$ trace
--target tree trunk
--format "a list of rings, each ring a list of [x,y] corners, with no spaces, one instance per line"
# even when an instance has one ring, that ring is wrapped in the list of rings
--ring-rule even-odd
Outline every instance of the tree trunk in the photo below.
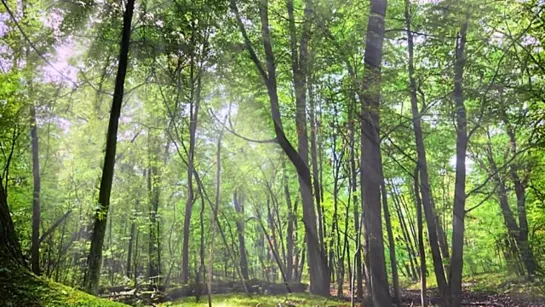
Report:
[[[368,268],[372,291],[371,295],[374,307],[387,306],[391,304],[385,264],[383,237],[381,218],[380,184],[382,184],[381,157],[379,131],[379,108],[381,69],[385,16],[387,4],[385,0],[371,0],[370,15],[368,23],[364,57],[365,69],[363,80],[363,86],[358,94],[360,99],[362,116],[361,125],[361,182],[365,217],[364,224],[369,252],[365,255],[370,259]]]
[[[215,201],[213,209],[212,222],[212,229],[210,250],[208,268],[208,303],[209,307],[212,307],[212,300],[211,296],[212,292],[213,270],[214,258],[214,251],[215,235],[216,229],[219,226],[218,215],[220,205],[221,195],[220,197],[221,177],[221,144],[223,136],[223,128],[219,134],[217,143],[216,158],[216,192]]]
[[[308,138],[307,129],[306,98],[309,56],[308,47],[308,43],[310,39],[310,33],[312,6],[310,0],[305,1],[305,10],[302,33],[300,42],[299,51],[297,48],[298,39],[295,31],[295,22],[293,14],[293,1],[288,0],[288,10],[290,26],[290,38],[293,80],[295,92],[296,108],[296,128],[298,136],[298,154],[301,158],[304,165],[308,170]],[[314,241],[314,235],[310,235],[309,232],[316,232],[316,227],[311,227],[306,219],[305,225],[309,257],[309,265],[311,272],[313,266],[323,268],[319,278],[322,279],[318,285],[318,280],[317,276],[311,279],[310,289],[312,293],[327,295],[329,294],[329,273],[323,245],[323,239]],[[314,226],[316,223],[315,210],[313,205],[310,172],[307,178],[300,176],[299,181],[300,191],[302,196],[304,216],[312,217]],[[314,163],[314,192],[318,200],[320,194],[318,177],[316,176],[317,172],[317,167]],[[321,255],[324,259],[316,259]],[[322,230],[318,229],[319,237]],[[317,262],[323,262],[322,266]],[[316,252],[312,250],[320,249]]]
[[[421,191],[425,217],[427,222],[429,239],[436,278],[439,290],[444,304],[448,304],[448,285],[446,280],[440,248],[435,214],[432,201],[431,189],[429,183],[426,154],[421,125],[421,122],[416,91],[416,86],[414,78],[414,52],[413,35],[410,29],[410,15],[409,8],[410,2],[406,0],[405,5],[405,12],[408,42],[409,56],[409,84],[413,122],[417,151],[418,161],[417,165],[419,170],[421,186],[419,190]]]
[[[410,275],[412,275],[415,280],[419,277],[416,271],[416,263],[417,254],[415,251],[415,247],[408,228],[407,223],[404,216],[403,216],[399,198],[398,192],[396,187],[392,183],[393,197],[393,201],[398,219],[399,219],[403,237],[404,243],[405,246],[409,255],[410,269]],[[417,240],[417,238],[414,239]]]
[[[532,251],[528,241],[528,225],[526,209],[526,189],[525,184],[518,174],[519,165],[515,162],[510,165],[509,174],[514,184],[517,201],[517,206],[519,225],[519,231],[517,239],[522,258],[528,278],[531,279],[538,268],[538,264],[536,262]],[[515,132],[510,124],[509,124],[507,115],[504,109],[501,109],[501,116],[506,128],[510,141],[511,152],[512,156],[517,155],[517,142]]]
[[[312,88],[312,84],[310,84],[308,89],[309,97],[309,107],[310,129],[310,153],[312,166],[313,188],[314,192],[314,196],[316,203],[316,207],[318,218],[318,232],[320,241],[322,245],[322,248],[326,248],[324,239],[325,235],[325,218],[322,213],[323,213],[323,208],[321,202],[321,188],[319,172],[317,149],[316,140],[317,139],[316,135],[317,129],[315,113],[315,105]],[[309,81],[312,82],[312,79],[309,78]]]
[[[32,270],[35,274],[40,275],[40,250],[39,252],[40,244],[39,236],[40,218],[40,179],[39,156],[38,136],[37,132],[36,113],[34,104],[32,104],[30,108],[31,126],[32,162],[33,182],[33,199],[32,222],[32,244],[31,248]]]
[[[418,238],[418,247],[420,259],[420,272],[421,294],[421,303],[422,307],[427,307],[428,305],[427,293],[426,272],[427,271],[426,264],[423,229],[422,204],[420,193],[420,187],[418,179],[419,174],[418,167],[416,167],[414,175],[414,182],[415,202],[417,218]]]
[[[100,186],[98,203],[99,207],[95,213],[93,232],[91,243],[91,247],[87,262],[88,268],[85,277],[85,287],[86,291],[92,294],[96,294],[98,290],[99,285],[102,261],[102,249],[103,245],[111,192],[114,172],[117,140],[117,134],[120,114],[123,98],[125,77],[127,71],[131,29],[131,24],[134,8],[135,0],[128,0],[123,19],[123,28],[120,49],[118,69],[115,82],[114,94],[108,127],[106,147],[102,177]]]
[[[392,279],[394,295],[394,301],[397,306],[401,306],[401,291],[399,283],[399,278],[397,266],[395,247],[395,243],[392,228],[390,215],[387,200],[387,196],[385,184],[381,184],[382,202],[384,213],[384,218],[386,226],[389,246],[389,252],[392,274]]]
[[[288,212],[287,239],[286,238],[287,244],[286,275],[288,281],[292,281],[294,274],[294,240],[294,214],[292,210],[292,206],[287,176],[286,171],[285,161],[283,161],[282,164],[284,193],[286,201]]]
[[[194,200],[193,181],[194,163],[195,139],[197,128],[198,114],[200,102],[201,88],[201,74],[198,72],[195,100],[191,96],[190,105],[190,128],[189,126],[190,139],[188,152],[187,179],[187,187],[188,191],[185,210],[183,232],[182,255],[182,283],[186,284],[189,280],[189,249],[191,218]],[[192,95],[193,97],[194,81],[194,67],[195,65],[192,57],[191,70],[191,81]]]
[[[465,53],[466,36],[468,24],[465,21],[461,28],[458,41],[457,41],[454,83],[454,90],[453,94],[455,103],[456,111],[457,136],[456,141],[456,174],[453,211],[452,254],[450,264],[449,282],[450,288],[450,305],[453,307],[461,306],[461,302],[463,259],[464,235],[465,228],[464,224],[465,214],[465,200],[466,196],[465,192],[466,178],[466,155],[468,139],[467,132],[467,121],[462,87],[465,58],[464,51]]]
[[[244,222],[245,217],[244,212],[244,208],[242,200],[238,195],[238,193],[234,192],[233,198],[235,211],[237,212],[237,216],[236,225],[239,243],[240,264],[242,277],[246,280],[249,280],[248,267],[248,263],[246,253],[246,247],[245,242],[244,231],[245,227]]]
[[[349,115],[349,121],[348,123],[349,127],[350,161],[351,191],[354,207],[354,228],[357,236],[356,241],[355,261],[354,266],[355,275],[357,287],[351,291],[356,293],[358,298],[363,299],[363,280],[362,255],[360,246],[361,232],[360,228],[361,220],[361,215],[359,209],[360,204],[357,193],[357,189],[358,185],[357,178],[356,155],[355,148],[356,145],[355,140],[355,123],[354,114],[356,111],[356,102],[351,100]]]
[[[161,267],[160,269],[160,239],[159,224],[157,220],[157,216],[159,205],[160,193],[159,182],[159,173],[158,168],[155,164],[157,163],[157,156],[153,152],[155,149],[155,144],[151,144],[150,163],[147,174],[149,199],[150,204],[149,209],[150,218],[149,231],[149,244],[148,249],[149,253],[148,274],[150,280],[154,285],[158,285],[160,282]]]
[[[127,263],[126,275],[129,279],[133,274],[132,256],[133,254],[133,247],[135,239],[136,227],[136,212],[138,205],[138,200],[136,200],[133,217],[131,219],[131,225],[130,236],[128,244]]]
[[[11,217],[4,187],[1,183],[2,179],[0,176],[0,258],[4,264],[10,263],[19,266],[26,266],[21,250],[20,244],[17,237]]]

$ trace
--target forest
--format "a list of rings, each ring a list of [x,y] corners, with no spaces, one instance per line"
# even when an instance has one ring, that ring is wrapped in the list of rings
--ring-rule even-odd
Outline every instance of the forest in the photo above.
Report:
[[[441,306],[545,306],[545,1],[538,0],[0,0],[0,306],[310,306]]]

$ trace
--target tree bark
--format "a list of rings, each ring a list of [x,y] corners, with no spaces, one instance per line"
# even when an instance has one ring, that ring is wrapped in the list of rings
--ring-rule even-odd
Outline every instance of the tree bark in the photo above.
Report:
[[[528,278],[531,279],[538,268],[538,264],[535,260],[533,253],[528,241],[528,225],[526,209],[526,187],[524,182],[520,177],[518,172],[519,167],[516,161],[510,165],[509,174],[514,184],[517,201],[517,207],[519,224],[518,243],[521,253],[522,260],[524,264]],[[517,143],[515,131],[509,122],[505,109],[500,110],[502,120],[506,127],[506,131],[509,137],[511,153],[513,155],[517,155]]]
[[[407,0],[405,2],[405,14],[409,55],[409,85],[411,101],[411,106],[418,159],[418,167],[420,175],[420,190],[422,194],[422,200],[424,212],[428,227],[428,233],[435,273],[438,286],[444,305],[448,304],[449,292],[444,270],[442,257],[439,245],[439,241],[437,227],[437,221],[432,202],[431,187],[430,189],[426,154],[421,125],[420,115],[416,91],[416,86],[414,78],[414,50],[413,35],[411,29],[410,2]]]
[[[31,136],[32,158],[33,186],[32,229],[31,264],[32,270],[36,275],[40,275],[40,250],[39,252],[40,244],[39,235],[40,219],[40,178],[39,155],[39,149],[35,107],[33,103],[30,108],[31,126]]]
[[[293,213],[291,200],[287,176],[286,171],[285,161],[282,161],[283,181],[285,199],[286,201],[288,212],[287,239],[286,238],[287,244],[286,274],[287,280],[291,282],[293,280],[294,272],[294,224],[294,213]],[[298,265],[296,263],[295,267]]]
[[[131,225],[130,236],[128,244],[127,263],[127,273],[126,275],[129,279],[133,274],[132,256],[133,254],[133,247],[135,239],[136,229],[136,211],[138,207],[138,200],[136,200],[134,209],[134,213],[132,217],[131,218]]]
[[[401,306],[401,289],[399,283],[399,278],[396,258],[395,243],[391,222],[391,219],[388,206],[387,199],[387,194],[384,182],[381,186],[382,199],[382,203],[384,212],[384,218],[386,226],[389,246],[389,251],[390,261],[392,273],[392,279],[394,295],[394,301],[397,306]]]
[[[233,198],[235,211],[237,212],[237,216],[236,225],[239,243],[240,264],[242,277],[246,280],[249,280],[248,267],[248,263],[246,253],[245,237],[244,236],[245,231],[244,218],[245,218],[243,201],[237,192],[234,192]]]
[[[161,268],[160,263],[160,242],[159,238],[160,234],[159,229],[160,226],[157,220],[157,215],[159,206],[160,192],[159,184],[160,184],[158,167],[155,165],[157,162],[157,157],[154,153],[156,146],[152,140],[150,146],[151,148],[149,165],[147,176],[148,183],[150,223],[149,224],[149,237],[148,254],[149,258],[148,269],[148,276],[153,285],[158,285],[160,281]]]
[[[418,180],[419,172],[418,167],[415,168],[414,178],[415,178],[414,182],[415,202],[417,218],[418,240],[418,246],[420,261],[420,269],[421,299],[421,303],[422,307],[427,307],[428,305],[427,293],[426,270],[427,272],[425,253],[424,241],[423,228],[422,205],[420,194],[420,185]]]
[[[189,126],[190,139],[188,152],[187,179],[188,183],[187,184],[188,191],[185,210],[183,232],[182,255],[182,283],[186,284],[189,280],[189,249],[191,218],[194,200],[193,181],[194,164],[195,138],[197,129],[198,113],[200,104],[201,86],[201,76],[200,72],[197,72],[197,83],[194,100],[191,96],[190,105],[190,128]],[[192,59],[191,69],[192,95],[193,97],[193,88],[195,88],[194,81],[194,67],[195,65]]]
[[[216,157],[216,192],[215,201],[213,209],[211,242],[209,258],[208,269],[208,283],[207,287],[208,291],[208,303],[209,307],[212,307],[212,296],[211,298],[212,290],[213,273],[214,255],[215,233],[219,225],[218,215],[220,204],[221,197],[220,193],[221,181],[221,144],[223,136],[223,128],[219,133],[217,144]],[[244,281],[242,281],[245,288],[246,288]]]
[[[355,149],[356,144],[355,141],[355,122],[354,115],[356,111],[356,104],[354,100],[350,105],[349,118],[349,135],[350,153],[351,191],[354,207],[354,228],[357,236],[356,241],[355,261],[354,266],[355,276],[357,285],[355,291],[353,288],[351,292],[356,292],[358,298],[363,300],[363,270],[362,266],[361,239],[361,231],[360,226],[362,217],[358,209],[360,204],[357,193],[358,182],[357,179],[356,154]]]
[[[452,254],[450,264],[449,282],[450,288],[450,305],[453,307],[461,306],[463,258],[464,236],[465,227],[464,225],[465,213],[466,159],[467,143],[468,143],[466,109],[465,109],[463,91],[463,77],[465,58],[465,52],[466,36],[468,25],[465,21],[461,27],[456,47],[456,61],[454,69],[454,90],[453,94],[456,108],[456,131],[457,135],[456,142],[456,171],[454,201],[453,209]]]
[[[20,244],[17,237],[11,217],[4,187],[1,183],[2,179],[0,176],[0,258],[4,264],[10,263],[19,266],[26,266],[21,250]]]
[[[103,245],[113,179],[114,172],[117,140],[117,134],[121,109],[123,98],[125,77],[127,71],[132,19],[135,0],[128,0],[123,19],[123,25],[122,36],[120,44],[120,49],[118,69],[115,83],[114,94],[108,127],[105,157],[98,201],[99,207],[95,213],[93,232],[91,243],[91,247],[87,262],[88,266],[87,272],[85,276],[85,287],[86,291],[95,295],[98,291],[102,261],[102,249]]]
[[[371,284],[371,297],[375,307],[386,306],[391,304],[385,264],[383,236],[381,220],[380,186],[383,181],[381,167],[381,157],[379,131],[379,114],[382,53],[385,29],[385,16],[387,4],[386,0],[371,0],[370,15],[368,23],[364,58],[365,68],[362,87],[358,93],[361,105],[361,191],[365,215],[364,224],[368,248],[371,252],[366,254],[369,260],[368,271],[369,280]]]

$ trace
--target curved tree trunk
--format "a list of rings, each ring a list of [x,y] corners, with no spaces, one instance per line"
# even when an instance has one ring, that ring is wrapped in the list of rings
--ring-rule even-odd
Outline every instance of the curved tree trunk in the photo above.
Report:
[[[272,47],[269,25],[268,9],[268,0],[259,0],[259,12],[261,23],[261,34],[266,61],[265,67],[259,60],[246,31],[235,0],[231,0],[230,5],[235,15],[238,26],[244,38],[245,46],[260,75],[267,88],[271,110],[271,116],[276,137],[276,141],[294,166],[298,174],[301,197],[303,205],[303,218],[308,257],[308,263],[310,279],[310,291],[315,294],[329,296],[329,270],[325,254],[318,238],[316,223],[316,214],[314,206],[311,187],[312,183],[310,170],[308,164],[308,147],[306,133],[306,128],[303,124],[306,118],[302,116],[306,111],[300,107],[304,101],[305,91],[300,89],[299,85],[304,86],[304,79],[297,79],[297,94],[299,102],[296,122],[299,130],[299,145],[303,152],[298,152],[289,141],[284,131],[280,111],[276,75],[276,62]],[[305,9],[305,24],[310,24],[311,9]],[[300,49],[306,51],[306,46],[302,40]],[[307,65],[301,65],[304,69]]]

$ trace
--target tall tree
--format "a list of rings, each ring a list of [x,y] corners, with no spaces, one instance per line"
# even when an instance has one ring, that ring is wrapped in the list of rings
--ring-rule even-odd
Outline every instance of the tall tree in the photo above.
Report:
[[[465,222],[466,180],[466,155],[468,142],[467,125],[467,116],[464,102],[463,87],[463,78],[465,58],[465,49],[468,24],[466,20],[462,25],[458,37],[456,45],[456,61],[454,65],[454,90],[453,95],[455,104],[456,124],[456,175],[454,199],[453,213],[452,248],[452,254],[450,264],[449,280],[450,290],[450,305],[453,307],[461,306],[462,300],[462,277]]]
[[[244,211],[244,206],[242,196],[240,196],[238,192],[234,192],[233,197],[233,201],[235,209],[237,216],[236,225],[239,243],[239,252],[241,272],[242,276],[245,280],[249,280],[247,254],[245,240],[245,234]]]
[[[316,224],[316,214],[312,198],[310,170],[308,166],[308,152],[304,155],[300,155],[288,139],[284,130],[280,110],[277,84],[275,56],[272,47],[269,23],[268,0],[259,0],[259,11],[261,26],[262,42],[266,60],[265,67],[260,61],[249,38],[235,1],[231,0],[231,7],[236,17],[237,24],[244,38],[245,47],[248,52],[262,79],[267,88],[271,109],[271,115],[277,142],[293,164],[298,174],[301,197],[303,205],[303,218],[308,257],[308,265],[311,283],[310,290],[314,294],[329,295],[329,271],[325,254],[318,239]],[[298,117],[301,125],[303,119],[300,114],[305,110],[300,110]],[[308,147],[308,144],[300,144],[299,146]],[[298,95],[306,95],[303,90]],[[304,82],[302,79],[297,81]]]
[[[202,74],[200,70],[197,66],[195,57],[192,53],[191,58],[191,70],[190,75],[191,89],[189,109],[190,120],[189,131],[190,135],[189,140],[189,148],[187,153],[188,157],[187,160],[188,164],[187,169],[187,195],[184,219],[183,234],[182,261],[182,282],[186,284],[189,280],[189,249],[191,218],[194,200],[193,183],[193,173],[195,170],[195,164],[194,160],[195,156],[195,147],[197,127],[199,109],[200,105],[202,84]]]
[[[439,290],[445,303],[448,298],[448,286],[445,275],[441,253],[439,245],[438,228],[435,211],[433,206],[426,153],[421,123],[421,114],[419,110],[416,83],[414,74],[414,46],[413,33],[411,29],[411,23],[410,0],[405,0],[405,19],[408,49],[408,64],[409,90],[411,103],[412,119],[414,133],[416,142],[417,158],[417,163],[420,186],[419,190],[422,196],[422,203],[427,224],[429,240],[431,249],[434,270]]]
[[[39,155],[38,136],[36,120],[36,112],[34,104],[31,104],[30,110],[31,124],[31,136],[32,158],[33,188],[32,233],[32,245],[31,249],[32,269],[33,272],[38,275],[40,274],[40,230],[39,232],[40,224],[40,178]]]
[[[98,292],[102,262],[102,249],[104,240],[114,172],[117,142],[117,135],[121,110],[124,94],[125,79],[127,71],[132,19],[134,8],[135,0],[127,0],[123,20],[123,26],[119,54],[117,71],[112,105],[106,139],[106,147],[98,200],[98,207],[94,215],[94,224],[90,252],[87,261],[87,271],[85,277],[85,290],[90,293],[95,294]]]
[[[391,305],[385,262],[381,212],[380,187],[383,181],[382,174],[382,163],[379,132],[379,119],[381,72],[385,26],[385,19],[387,4],[386,0],[371,0],[370,13],[368,22],[364,57],[365,69],[360,89],[358,93],[361,105],[361,174],[361,191],[365,216],[364,225],[369,253],[364,256],[369,259],[368,272],[369,280],[372,291],[371,296],[374,307]]]

